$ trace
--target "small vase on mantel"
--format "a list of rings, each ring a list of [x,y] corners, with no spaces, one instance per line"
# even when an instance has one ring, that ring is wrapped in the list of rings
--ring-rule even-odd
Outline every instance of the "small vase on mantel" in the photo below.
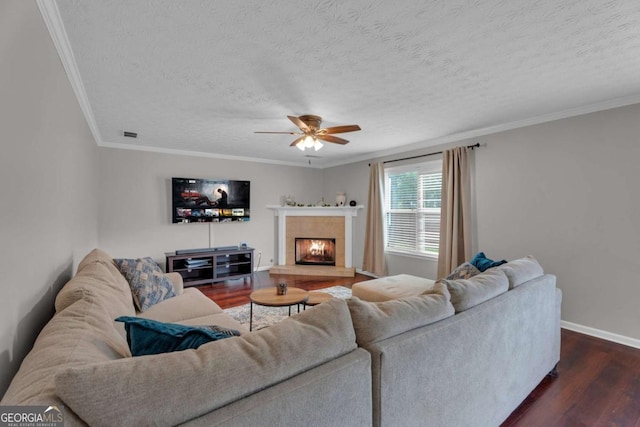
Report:
[[[340,207],[344,206],[346,202],[346,193],[344,192],[338,192],[336,196],[336,205]]]

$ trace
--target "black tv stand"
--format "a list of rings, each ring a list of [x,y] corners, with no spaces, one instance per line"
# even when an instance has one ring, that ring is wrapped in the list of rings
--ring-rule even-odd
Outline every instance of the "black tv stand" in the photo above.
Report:
[[[254,248],[242,248],[234,247],[228,247],[186,250],[165,253],[166,261],[166,272],[177,272],[182,276],[185,287],[202,285],[241,278],[253,280],[253,268]]]

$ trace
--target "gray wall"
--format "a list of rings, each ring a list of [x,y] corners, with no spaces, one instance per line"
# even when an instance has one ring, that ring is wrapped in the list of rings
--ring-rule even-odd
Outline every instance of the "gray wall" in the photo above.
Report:
[[[636,273],[640,252],[640,194],[637,187],[640,180],[640,145],[637,140],[640,133],[640,104],[494,134],[443,146],[400,154],[382,159],[397,158],[435,151],[454,145],[469,145],[479,141],[483,146],[475,151],[474,196],[477,226],[474,251],[483,250],[489,257],[512,259],[532,254],[539,259],[545,270],[558,276],[558,285],[564,293],[562,318],[584,332],[605,336],[617,334],[640,341],[640,288]],[[368,179],[368,165],[364,163],[341,166],[325,170],[325,189],[336,190],[342,181],[346,187],[357,181],[362,187]],[[389,274],[407,273],[423,277],[436,278],[436,262],[419,258],[388,256]],[[364,237],[366,223],[363,219],[357,223],[355,233]],[[355,260],[358,266],[362,261],[362,248],[356,248]],[[357,194],[366,194],[366,187],[347,190]]]
[[[297,202],[317,202],[322,196],[322,170],[315,169],[209,158],[195,157],[106,148],[99,148],[100,179],[99,226],[100,246],[114,257],[130,257],[151,256],[164,266],[164,253],[179,249],[208,247],[211,239],[211,246],[238,245],[242,240],[262,253],[261,267],[271,265],[276,256],[275,221],[274,213],[265,206],[280,204],[283,195],[295,196]],[[171,224],[171,177],[185,177],[247,180],[251,181],[251,218],[249,222],[235,223]]]
[[[547,271],[558,275],[558,285],[564,292],[562,319],[566,321],[640,340],[640,287],[636,272],[640,253],[640,193],[637,186],[640,181],[640,145],[637,140],[640,133],[640,104],[538,125],[479,138],[479,142],[488,144],[476,152],[478,243],[488,256],[511,258],[534,254]]]
[[[71,276],[80,258],[97,244],[96,147],[35,2],[17,1],[1,1],[0,7],[0,141],[3,150],[0,159],[0,243],[1,296],[0,301],[0,396],[4,392],[25,354],[29,351],[38,332],[53,314],[53,300],[58,290]]]

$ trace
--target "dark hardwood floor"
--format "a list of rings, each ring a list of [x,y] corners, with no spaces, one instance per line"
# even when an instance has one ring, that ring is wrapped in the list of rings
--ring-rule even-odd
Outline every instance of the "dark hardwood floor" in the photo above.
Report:
[[[503,427],[514,426],[590,426],[607,426],[636,427],[640,426],[640,349],[633,348],[563,329],[561,336],[561,359],[559,364],[557,378],[546,377],[511,416],[502,425]]]
[[[546,377],[502,425],[502,427],[572,427],[576,426],[595,427],[603,426],[640,427],[640,350],[563,329],[562,335],[561,359],[556,377]],[[358,274],[353,278],[336,278],[311,276],[271,275],[266,272],[257,272],[252,283],[237,280],[211,286],[202,286],[198,288],[223,308],[249,303],[249,295],[253,290],[282,283],[308,290],[315,290],[338,285],[350,288],[353,283],[371,279],[367,276]]]

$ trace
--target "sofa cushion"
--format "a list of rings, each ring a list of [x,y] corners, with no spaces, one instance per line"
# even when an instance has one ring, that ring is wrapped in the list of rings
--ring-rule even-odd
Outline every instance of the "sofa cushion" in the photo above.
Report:
[[[446,285],[451,295],[451,302],[455,308],[456,313],[464,311],[501,294],[508,290],[509,284],[507,277],[503,271],[499,269],[491,269],[469,279],[453,280],[441,279],[440,282]]]
[[[435,282],[433,280],[406,274],[401,274],[397,275],[385,277],[377,279],[369,280],[353,284],[352,289],[352,295],[362,300],[374,302],[378,302],[411,296],[419,295],[432,288]]]
[[[120,334],[109,312],[90,295],[85,298],[79,300],[55,315],[43,329],[36,340],[32,349],[25,358],[19,370],[2,400],[3,404],[35,404],[50,405],[59,403],[55,390],[54,377],[60,370],[132,357],[125,338]]]
[[[228,336],[226,337],[239,336],[241,335],[240,331],[239,331],[235,329],[226,327],[219,325],[203,325],[199,326],[195,326],[206,330],[222,334]]]
[[[509,281],[509,289],[512,289],[530,280],[543,275],[544,273],[543,269],[536,259],[533,256],[529,255],[526,257],[511,261],[498,267],[506,274]]]
[[[132,358],[89,366],[65,369],[56,375],[56,389],[65,404],[90,425],[104,425],[106,421],[111,425],[176,425],[204,414],[350,352],[356,349],[355,336],[346,302],[340,299],[333,299],[288,318],[277,324],[248,334],[202,345],[198,349]]]
[[[164,322],[177,323],[183,320],[215,314],[224,312],[219,306],[196,288],[186,288],[182,294],[163,301],[153,306],[147,310],[139,314],[140,317],[147,318]]]
[[[77,301],[88,297],[97,304],[102,306],[110,315],[111,319],[123,315],[135,315],[135,309],[130,288],[127,282],[112,262],[95,261],[91,263],[85,263],[73,278],[65,284],[56,297],[55,302],[55,308],[57,312],[61,312]]]
[[[250,333],[249,329],[227,314],[223,312],[189,319],[180,320],[175,323],[192,326],[211,325],[216,325],[225,328],[237,330],[241,334]]]
[[[477,268],[482,272],[486,271],[487,269],[501,265],[507,262],[506,260],[502,260],[496,261],[490,259],[485,256],[484,252],[478,252],[470,262],[473,265]]]
[[[356,342],[361,346],[388,338],[416,328],[430,324],[453,315],[454,309],[449,300],[450,296],[446,286],[441,283],[436,283],[433,288],[420,295],[407,297],[381,302],[371,302],[363,301],[356,297],[347,300],[356,334]]]
[[[175,296],[174,288],[170,280],[166,277],[161,269],[151,257],[135,259],[115,259],[116,264],[129,283],[136,306],[142,313],[154,305],[162,301]]]
[[[95,248],[84,257],[80,262],[77,269],[78,271],[82,270],[85,266],[96,262],[109,263],[113,264],[113,260],[111,256],[107,253],[101,249]]]
[[[457,267],[453,272],[446,277],[446,279],[453,280],[464,279],[468,279],[482,272],[479,269],[469,262],[465,262]]]
[[[171,352],[197,348],[206,343],[240,334],[224,333],[211,328],[192,326],[161,322],[153,320],[127,316],[121,316],[114,320],[124,323],[129,347],[133,356],[138,356]]]

